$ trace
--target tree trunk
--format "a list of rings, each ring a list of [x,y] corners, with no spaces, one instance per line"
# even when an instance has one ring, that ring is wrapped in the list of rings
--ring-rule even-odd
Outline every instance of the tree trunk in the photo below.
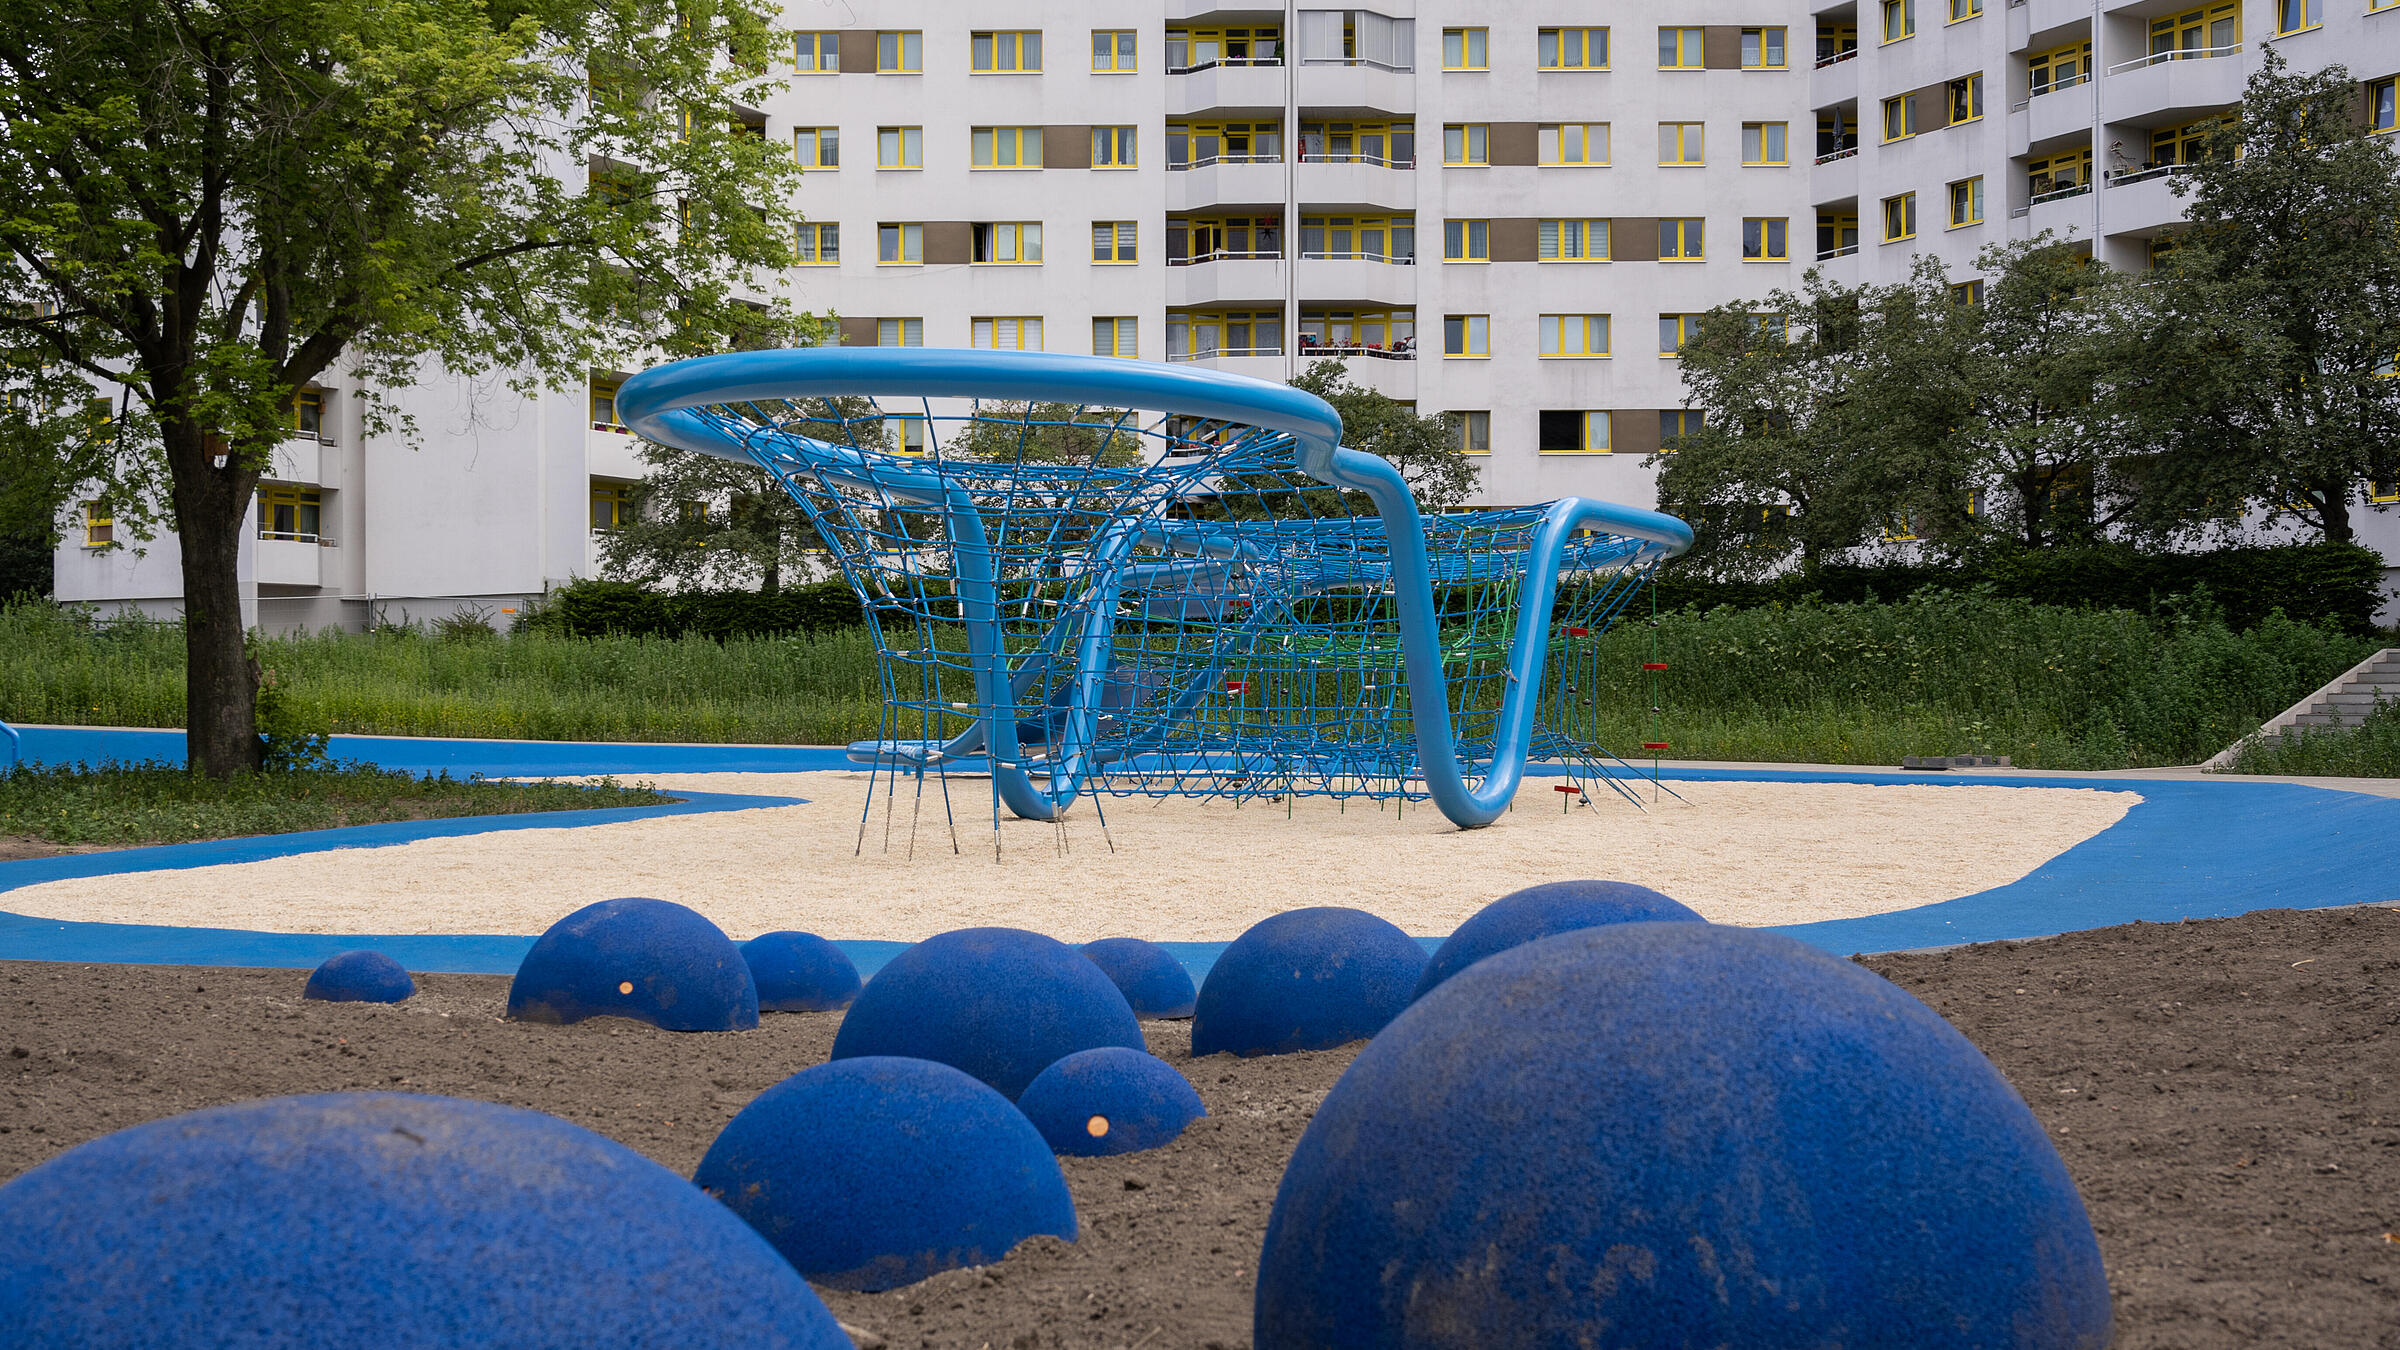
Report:
[[[239,535],[257,475],[231,456],[223,469],[214,467],[214,453],[226,447],[192,427],[162,427],[173,482],[172,495],[181,550],[187,656],[187,759],[191,770],[218,779],[261,767],[261,745],[256,722],[257,674],[246,653],[238,574]]]
[[[2346,484],[2324,484],[2317,488],[2322,502],[2320,514],[2324,539],[2328,542],[2339,543],[2355,542]]]

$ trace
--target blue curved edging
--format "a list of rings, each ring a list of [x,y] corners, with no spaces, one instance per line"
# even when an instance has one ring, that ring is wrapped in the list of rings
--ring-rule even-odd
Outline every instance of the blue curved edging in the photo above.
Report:
[[[2117,824],[2004,887],[1893,913],[1778,928],[1839,955],[2032,937],[2131,922],[2226,917],[2272,907],[2315,908],[2387,901],[2400,895],[2387,847],[2400,833],[2400,800],[2278,782],[1985,776],[1955,778],[1887,771],[1680,769],[1663,776],[1671,780],[2068,787],[2137,792],[2144,798]],[[492,935],[321,935],[68,922],[0,914],[0,959],[305,967],[341,950],[372,945],[417,970],[511,973],[533,937]],[[852,768],[840,748],[519,742],[337,737],[337,753],[396,768],[513,774],[768,771]],[[0,863],[0,891],[66,877],[193,866],[504,829],[538,828],[793,803],[790,798],[685,792],[674,806],[418,822]],[[28,762],[157,758],[166,742],[180,759],[181,732],[24,728]],[[852,939],[839,944],[867,976],[908,943]],[[1226,942],[1165,942],[1196,979],[1203,978]],[[1939,873],[1945,860],[1928,856],[1923,869]]]

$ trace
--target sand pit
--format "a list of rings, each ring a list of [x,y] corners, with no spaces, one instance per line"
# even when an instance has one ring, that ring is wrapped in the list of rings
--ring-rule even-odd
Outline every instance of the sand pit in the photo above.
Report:
[[[1551,780],[1532,780],[1497,825],[1460,832],[1433,810],[1302,799],[1293,806],[1115,799],[1105,802],[1112,852],[1089,805],[1079,805],[1062,833],[1048,825],[1004,818],[995,862],[985,781],[952,781],[961,851],[954,854],[938,790],[929,782],[909,856],[913,795],[902,795],[887,823],[879,800],[863,854],[854,856],[865,778],[828,772],[663,776],[661,788],[809,797],[806,805],[428,840],[254,862],[58,881],[10,891],[0,908],[41,918],[320,933],[535,934],[580,905],[617,896],[648,895],[694,906],[738,938],[790,927],[837,938],[911,940],[967,925],[1027,926],[1073,942],[1114,935],[1198,941],[1231,939],[1264,916],[1310,904],[1366,908],[1417,934],[1443,936],[1487,901],[1532,882],[1595,876],[1653,885],[1719,922],[1763,926],[1873,915],[2004,886],[2112,825],[2141,798],[2132,792],[2076,788],[1685,781],[1645,812],[1607,795],[1563,814]]]

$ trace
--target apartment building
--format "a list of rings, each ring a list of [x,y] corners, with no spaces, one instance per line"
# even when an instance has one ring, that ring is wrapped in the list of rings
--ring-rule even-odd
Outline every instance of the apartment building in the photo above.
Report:
[[[2361,80],[2362,115],[2389,131],[2400,55],[2400,0],[2262,0],[2254,6],[2054,0],[1693,0],[1668,12],[1615,0],[1375,0],[1375,7],[1242,7],[1211,0],[998,0],[970,7],[928,0],[849,5],[791,0],[789,74],[758,107],[731,110],[800,162],[797,302],[837,317],[844,344],[1042,349],[1204,365],[1281,381],[1319,358],[1420,411],[1456,413],[1490,503],[1583,494],[1643,505],[1655,500],[1646,455],[1688,422],[1674,350],[1700,310],[1795,283],[1812,264],[1843,281],[1899,279],[1920,252],[1939,256],[1964,288],[1983,244],[2048,229],[2086,241],[2114,266],[2146,267],[2181,215],[2169,183],[2272,42],[2302,69],[2344,61]],[[433,615],[470,603],[501,612],[593,566],[640,465],[612,407],[616,373],[596,372],[589,390],[528,400],[434,376],[407,395],[423,432],[419,449],[368,441],[338,380],[302,398],[291,448],[262,494],[244,578],[270,628]],[[172,610],[180,590],[170,540],[137,557],[62,546],[60,597]]]

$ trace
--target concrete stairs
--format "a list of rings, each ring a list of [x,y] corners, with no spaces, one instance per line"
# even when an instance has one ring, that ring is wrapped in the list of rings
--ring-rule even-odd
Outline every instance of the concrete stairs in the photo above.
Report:
[[[2363,723],[2379,701],[2400,702],[2400,648],[2386,647],[2265,723],[2256,735],[2261,738],[2314,728],[2354,728]],[[2204,762],[2200,767],[2211,770],[2227,767],[2237,756],[2242,744],[2236,743]]]

